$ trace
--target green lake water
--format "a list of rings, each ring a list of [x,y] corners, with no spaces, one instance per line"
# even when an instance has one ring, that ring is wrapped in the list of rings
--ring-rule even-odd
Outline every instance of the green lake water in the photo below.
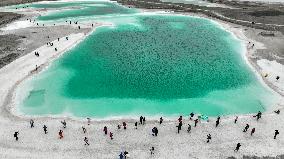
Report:
[[[255,75],[241,57],[245,47],[240,41],[214,23],[206,19],[186,16],[162,15],[149,15],[137,14],[136,10],[125,8],[114,3],[104,2],[93,3],[92,7],[98,8],[96,13],[90,13],[88,7],[83,11],[78,13],[77,9],[53,13],[40,17],[40,21],[57,20],[65,20],[71,17],[79,16],[110,15],[116,14],[114,20],[115,27],[101,27],[74,48],[55,61],[44,71],[23,82],[18,89],[19,102],[18,111],[30,115],[54,115],[67,114],[79,117],[88,117],[102,118],[124,116],[137,116],[141,114],[155,116],[162,115],[171,116],[183,114],[187,115],[191,112],[201,113],[210,116],[256,112],[269,106],[274,96],[271,91],[263,87]],[[46,6],[38,5],[32,7],[55,8],[76,6],[76,2],[59,6],[50,4]],[[116,23],[117,13],[130,14],[121,18],[125,23]],[[108,10],[100,9],[102,7],[110,8]],[[132,19],[131,23],[127,22]]]

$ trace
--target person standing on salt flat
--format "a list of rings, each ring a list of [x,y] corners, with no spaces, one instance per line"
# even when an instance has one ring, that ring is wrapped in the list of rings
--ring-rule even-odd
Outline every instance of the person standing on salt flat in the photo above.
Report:
[[[251,131],[251,136],[255,133],[255,129],[254,127]]]
[[[275,130],[274,137],[275,140],[277,136],[278,134],[279,136],[279,131],[277,130]]]
[[[179,122],[178,126],[176,126],[178,129],[178,134],[180,131],[182,126],[182,122]]]
[[[143,117],[143,125],[146,124],[146,119],[147,118]]]
[[[140,116],[140,123],[142,126],[143,122],[143,118],[144,117]]]
[[[151,155],[155,154],[154,153],[154,147],[151,147],[150,152]]]
[[[91,120],[92,119],[88,118],[87,117],[88,125],[90,125],[91,121]]]
[[[89,138],[85,137],[84,138],[85,145],[88,145],[89,147],[88,139]]]
[[[211,139],[211,134],[208,134],[207,137],[207,143],[209,143],[212,138]]]
[[[153,136],[157,136],[158,132],[157,126],[156,128],[155,126],[152,130],[153,135],[152,133]]]
[[[44,132],[46,135],[47,133],[47,126],[45,125],[43,126]]]
[[[126,122],[123,122],[123,126],[126,131],[126,126],[127,126]]]
[[[216,121],[216,126],[217,128],[220,122],[220,117],[219,115]]]
[[[254,116],[252,117],[256,117],[258,121],[261,117],[262,113],[260,111]]]
[[[162,116],[161,118],[160,116],[160,124],[162,124],[163,120]]]
[[[194,113],[192,111],[190,114],[190,119],[191,121],[194,116]]]
[[[34,126],[34,120],[32,118],[30,121],[30,127],[33,128]]]
[[[189,123],[188,126],[187,132],[190,133],[191,129],[191,125]]]
[[[238,143],[234,151],[239,151],[239,148],[242,146],[240,145],[242,144]]]
[[[274,113],[279,114],[280,114],[280,110],[279,109],[275,111],[274,112]]]
[[[110,139],[113,140],[113,134],[114,133],[110,132]]]
[[[63,126],[63,128],[66,128],[67,124],[65,120],[63,121],[61,121],[61,122]]]
[[[178,119],[179,123],[183,124],[182,123],[182,117],[181,115]]]
[[[244,128],[243,132],[247,132],[248,128],[249,128],[249,124],[246,124],[245,128]]]
[[[193,127],[196,127],[198,122],[198,119],[195,119],[194,122],[195,122],[195,126]]]
[[[124,156],[122,152],[119,154],[119,159],[124,159]]]
[[[237,115],[234,121],[235,125],[237,123],[238,117]]]
[[[136,121],[135,123],[135,129],[137,129],[137,127],[138,123]]]
[[[61,129],[59,132],[59,139],[62,139],[63,137],[63,131]]]
[[[83,133],[85,134],[86,132],[86,128],[82,126]]]
[[[107,128],[108,127],[104,126],[103,130],[105,134],[106,136],[107,134]]]
[[[14,136],[16,139],[17,142],[19,138],[18,137],[19,132],[15,132],[14,135]]]
[[[125,151],[124,152],[124,158],[127,159],[129,156],[129,152]]]

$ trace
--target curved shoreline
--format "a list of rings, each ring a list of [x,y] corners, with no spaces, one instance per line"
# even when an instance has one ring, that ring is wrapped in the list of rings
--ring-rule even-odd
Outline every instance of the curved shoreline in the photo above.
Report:
[[[176,131],[177,120],[173,119],[165,118],[162,125],[157,124],[159,118],[153,119],[149,119],[146,115],[146,125],[138,125],[138,130],[131,128],[137,120],[131,118],[100,120],[92,119],[91,124],[87,125],[87,119],[79,119],[72,117],[32,116],[35,120],[35,128],[29,128],[28,121],[32,118],[29,116],[19,116],[10,111],[12,98],[14,97],[15,90],[22,81],[33,76],[35,74],[29,74],[12,84],[8,91],[2,90],[2,86],[0,82],[0,93],[6,97],[0,96],[0,126],[3,130],[0,133],[1,138],[0,145],[0,157],[5,158],[64,158],[72,159],[73,158],[112,158],[117,157],[120,152],[125,150],[131,153],[131,158],[212,158],[225,158],[233,156],[239,158],[245,155],[266,156],[275,156],[280,154],[284,154],[284,140],[283,136],[284,128],[283,124],[284,120],[284,106],[282,101],[280,106],[281,114],[278,115],[269,110],[264,111],[262,118],[258,121],[251,116],[255,114],[238,114],[239,118],[238,124],[233,124],[235,116],[232,114],[221,117],[221,123],[218,128],[215,128],[215,117],[209,118],[209,122],[205,121],[201,121],[195,129],[193,126],[193,121],[184,116],[184,126],[182,132],[178,135]],[[250,127],[256,127],[256,132],[253,137],[241,131],[246,124],[250,124]],[[114,132],[114,140],[108,140],[107,136],[103,136],[102,127],[107,126],[109,131]],[[53,60],[67,51],[63,51],[53,57],[43,64],[42,71],[49,66]],[[117,130],[117,125],[125,121],[129,124],[127,130]],[[159,128],[159,133],[158,138],[151,135],[150,132],[154,126]],[[20,141],[15,142],[12,134],[15,131],[20,131]],[[61,129],[64,130],[64,140],[59,140],[56,136]],[[90,142],[89,148],[83,145],[83,136],[87,136]],[[275,129],[279,130],[280,134],[277,140],[273,140],[273,134]],[[155,146],[155,156],[148,155],[150,146]],[[66,120],[68,124],[67,129],[63,129],[59,120]],[[48,125],[48,134],[44,135],[42,131],[43,124]],[[186,124],[192,124],[192,129],[191,133],[186,133]],[[242,144],[240,152],[233,151],[238,142]],[[206,136],[209,132],[212,136],[212,141],[206,144]],[[254,63],[249,61],[249,52],[246,51],[245,57],[252,68]],[[262,83],[266,83],[259,72],[253,71],[260,79]],[[80,131],[82,126],[86,126],[88,133],[84,134]],[[11,63],[11,65],[20,60],[18,59]],[[33,56],[33,51],[27,55]],[[0,69],[0,74],[4,72]],[[0,76],[0,80],[4,77]],[[83,40],[85,36],[80,39]]]
[[[64,114],[58,115],[46,115],[42,116],[38,115],[28,115],[22,114],[16,111],[15,104],[13,101],[15,97],[15,91],[18,85],[23,81],[31,77],[34,74],[30,74],[28,75],[22,79],[17,81],[17,83],[10,89],[4,102],[3,103],[4,108],[4,113],[1,114],[5,116],[9,111],[11,117],[12,116],[13,116],[19,119],[21,118],[26,119],[33,117],[40,118],[45,118],[60,119],[65,118],[77,120],[84,119],[84,117],[68,116],[70,115],[64,116]],[[233,36],[239,40],[244,44],[249,40],[245,36],[242,32],[242,28],[237,28],[234,30],[231,29],[234,27],[227,23],[214,19],[204,16],[206,15],[194,14],[182,14],[170,13],[171,15],[175,15],[192,16],[198,18],[204,18],[209,20],[216,24],[220,27],[228,32]],[[261,75],[258,69],[254,67],[254,63],[250,60],[249,55],[251,50],[247,49],[249,48],[243,48],[246,50],[244,54],[244,56],[242,52],[242,57],[246,62],[255,74],[262,84],[271,91],[273,92],[281,95],[282,94],[278,93],[277,89],[271,88],[269,84]],[[83,40],[94,31],[95,31],[95,29],[92,31],[87,35],[70,48],[68,48],[54,57],[50,58],[52,59],[47,60],[47,62],[42,64],[43,69],[45,69],[51,62]],[[132,120],[136,117],[129,117],[123,118],[123,115],[122,117],[112,118],[94,118],[94,120],[99,121],[108,121],[124,119]],[[226,117],[235,116],[232,114],[228,114],[230,115],[225,115]],[[174,120],[174,117],[169,117],[170,120]],[[166,12],[165,12],[161,14],[170,14]],[[254,48],[253,52],[256,51]],[[104,25],[99,25],[102,26]],[[266,112],[268,111],[267,109]],[[247,114],[242,114],[245,115]]]

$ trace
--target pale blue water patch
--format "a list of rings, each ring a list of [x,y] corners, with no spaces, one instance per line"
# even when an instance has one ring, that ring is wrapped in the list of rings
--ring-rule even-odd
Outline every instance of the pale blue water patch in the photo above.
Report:
[[[18,91],[24,96],[20,102],[18,109],[24,114],[35,115],[59,115],[65,113],[80,117],[88,116],[100,118],[117,116],[158,115],[164,115],[171,116],[179,114],[188,115],[191,111],[212,116],[230,114],[257,112],[270,105],[274,97],[272,93],[261,85],[256,77],[241,57],[240,53],[241,43],[230,34],[206,19],[182,16],[142,15],[136,16],[132,15],[128,23],[116,23],[115,27],[100,27],[95,32],[73,49],[64,54],[61,58],[57,59],[48,69],[22,84]],[[26,85],[31,87],[28,89],[22,89]]]
[[[134,9],[130,9],[126,7],[117,4],[117,3],[106,1],[80,1],[80,3],[78,2],[67,2],[61,3],[57,2],[45,4],[36,3],[31,5],[30,7],[35,8],[46,8],[59,9],[58,11],[50,13],[49,14],[38,17],[38,20],[43,21],[47,21],[62,20],[62,21],[71,19],[90,18],[106,15],[110,15],[127,14],[134,13],[137,11]]]

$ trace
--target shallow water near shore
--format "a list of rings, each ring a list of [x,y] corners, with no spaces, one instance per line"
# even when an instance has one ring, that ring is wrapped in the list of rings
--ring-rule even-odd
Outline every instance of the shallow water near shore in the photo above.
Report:
[[[162,15],[130,15],[124,19],[132,19],[131,23],[124,23],[113,21],[115,27],[100,27],[92,34],[73,49],[67,52],[61,57],[53,62],[48,69],[34,76],[20,85],[17,91],[19,103],[18,108],[19,112],[28,115],[51,115],[70,114],[77,117],[93,117],[102,118],[120,116],[136,116],[141,114],[154,116],[159,115],[173,116],[182,114],[187,115],[192,112],[213,116],[221,115],[256,112],[270,106],[274,97],[273,93],[262,86],[255,75],[241,57],[241,52],[245,49],[242,43],[217,25],[206,19],[186,16]]]

